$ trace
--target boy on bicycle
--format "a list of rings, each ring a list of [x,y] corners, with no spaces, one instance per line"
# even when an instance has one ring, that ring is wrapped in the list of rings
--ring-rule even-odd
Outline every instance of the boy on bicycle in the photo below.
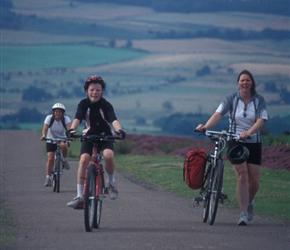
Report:
[[[110,135],[114,135],[114,130],[118,132],[121,138],[125,140],[126,133],[122,130],[121,126],[116,117],[113,106],[102,96],[105,89],[105,81],[99,76],[94,75],[87,78],[84,84],[84,89],[87,95],[87,98],[81,100],[78,105],[76,114],[71,126],[71,130],[76,130],[81,122],[84,120],[85,124],[85,129],[83,130],[83,134],[90,135],[99,135],[103,133]],[[83,208],[84,202],[83,191],[86,168],[90,161],[93,147],[92,143],[84,141],[83,140],[80,152],[80,157],[77,178],[77,195],[71,202],[67,203],[67,207],[78,208]],[[105,169],[108,175],[109,197],[113,200],[117,198],[118,192],[115,182],[114,173],[115,169],[114,154],[114,146],[113,142],[100,142],[100,150],[103,151],[103,155],[105,163]]]

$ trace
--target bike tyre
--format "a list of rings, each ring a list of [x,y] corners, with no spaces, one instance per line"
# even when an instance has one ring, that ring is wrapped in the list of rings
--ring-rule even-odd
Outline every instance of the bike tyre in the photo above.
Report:
[[[209,204],[210,194],[211,186],[210,188],[211,182],[210,183],[211,176],[212,166],[209,162],[209,164],[207,168],[209,172],[208,172],[206,181],[205,186],[204,204],[203,213],[203,222],[206,223],[208,219],[209,211]]]
[[[95,218],[96,210],[96,190],[95,179],[96,181],[95,174],[95,169],[94,165],[90,165],[88,168],[87,172],[85,196],[84,211],[84,215],[85,229],[88,233],[92,231]]]
[[[60,191],[60,175],[61,161],[61,157],[62,156],[58,155],[56,157],[56,177],[55,175],[56,179],[56,192],[59,193]]]
[[[53,190],[53,192],[56,192],[56,175],[54,171],[51,175],[51,179]]]
[[[105,191],[104,184],[104,176],[102,171],[101,175],[99,172],[96,176],[97,186],[96,184],[97,189],[97,193],[96,196],[97,196],[95,213],[94,220],[94,225],[93,225],[96,229],[100,227],[101,219],[102,208],[102,204],[104,196]]]
[[[214,224],[218,208],[219,200],[220,200],[222,187],[223,177],[224,167],[223,162],[220,158],[217,162],[217,167],[215,168],[214,179],[213,177],[212,193],[210,198],[210,202],[209,219],[210,219],[209,224],[212,225]]]

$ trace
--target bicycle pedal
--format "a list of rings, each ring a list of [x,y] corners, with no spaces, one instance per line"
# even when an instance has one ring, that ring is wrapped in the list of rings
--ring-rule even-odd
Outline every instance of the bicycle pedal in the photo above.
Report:
[[[202,202],[203,200],[204,199],[200,196],[197,197],[193,199],[195,200],[193,201],[198,202]]]
[[[227,200],[228,198],[228,196],[227,195],[222,193],[220,197],[221,200]]]
[[[225,200],[228,200],[228,196],[227,195],[222,193],[220,197],[220,203],[223,204]]]
[[[80,207],[76,207],[73,209],[78,210],[83,210],[84,208],[84,206]]]
[[[200,196],[199,196],[193,199],[193,207],[197,206],[201,205],[200,204],[203,200],[204,199]]]

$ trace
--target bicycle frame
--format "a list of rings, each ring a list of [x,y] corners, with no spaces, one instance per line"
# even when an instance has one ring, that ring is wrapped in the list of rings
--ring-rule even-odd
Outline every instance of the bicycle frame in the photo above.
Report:
[[[62,154],[60,144],[62,142],[66,142],[70,141],[70,140],[66,138],[50,139],[45,138],[45,141],[48,141],[52,143],[56,143],[57,147],[57,148],[54,154],[54,162],[53,169],[51,175],[53,185],[53,192],[55,192],[59,193],[60,191],[60,176],[63,172],[62,168],[61,170]]]
[[[85,228],[87,232],[92,231],[92,228],[99,228],[100,224],[101,217],[102,203],[104,196],[105,188],[104,175],[104,171],[102,163],[103,159],[100,152],[98,148],[98,144],[94,141],[93,145],[91,161],[88,165],[86,172],[83,195],[85,198],[85,203],[84,208],[85,212],[84,217],[85,215]]]
[[[95,175],[96,181],[96,194],[95,199],[99,199],[100,195],[100,191],[99,188],[101,187],[105,188],[104,181],[104,171],[102,163],[103,157],[102,157],[100,152],[99,152],[97,144],[94,143],[92,152],[92,156],[89,164],[87,168],[86,173],[84,187],[83,195],[85,198],[86,194],[86,180],[88,176],[88,170],[89,166],[94,166],[94,170],[96,177]],[[103,179],[101,180],[103,184],[104,185],[100,185],[100,181],[98,177],[98,176]],[[102,196],[101,199],[103,198]]]
[[[97,135],[72,135],[72,137],[81,139],[81,141],[90,141],[93,145],[92,152],[92,156],[87,168],[85,176],[84,188],[83,195],[85,199],[84,206],[84,214],[85,228],[87,232],[91,232],[93,228],[99,228],[101,219],[102,206],[102,202],[104,197],[105,191],[105,184],[104,171],[102,163],[103,158],[99,149],[98,145],[99,141],[109,141],[116,142],[114,141],[121,138],[113,136],[107,136],[103,134],[99,136]]]
[[[60,147],[60,142],[58,142],[57,145],[57,150],[55,152],[55,157],[53,169],[52,175],[53,191],[59,193],[60,191],[60,176],[62,171],[61,170],[61,163],[62,155]]]
[[[231,133],[224,131],[219,132],[217,131],[205,131],[204,134],[208,136],[212,140],[215,142],[214,153],[212,154],[208,154],[208,162],[206,170],[206,173],[204,177],[203,186],[200,191],[200,196],[195,198],[194,201],[198,204],[202,201],[204,202],[203,217],[203,222],[207,222],[209,216],[209,224],[213,225],[216,217],[219,200],[223,200],[222,194],[223,182],[224,162],[222,158],[222,152],[226,145],[226,141],[236,139],[234,140],[239,140],[239,135]]]

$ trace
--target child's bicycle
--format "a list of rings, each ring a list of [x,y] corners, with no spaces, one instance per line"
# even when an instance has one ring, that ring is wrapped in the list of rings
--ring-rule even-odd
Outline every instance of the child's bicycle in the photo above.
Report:
[[[195,131],[207,136],[215,142],[214,154],[207,154],[207,163],[203,183],[199,196],[194,199],[194,201],[198,206],[200,202],[204,202],[203,215],[203,222],[207,222],[209,217],[209,224],[213,226],[216,216],[219,202],[223,203],[223,201],[228,197],[222,193],[223,184],[224,162],[222,156],[222,152],[226,146],[226,142],[230,140],[234,140],[239,141],[241,137],[237,134],[235,134],[225,131],[212,131],[206,130],[205,132],[201,132],[196,130]]]
[[[63,173],[63,164],[62,155],[60,147],[60,143],[63,142],[69,142],[70,140],[66,138],[51,139],[45,138],[44,139],[44,140],[51,143],[55,143],[57,146],[57,148],[55,152],[54,160],[54,164],[51,175],[52,186],[53,188],[53,192],[55,192],[59,193],[60,191],[60,177]]]
[[[115,136],[104,135],[106,134],[98,135],[74,135],[72,131],[71,138],[80,138],[81,141],[88,141],[93,143],[92,155],[91,160],[87,168],[84,186],[84,194],[83,192],[84,200],[84,215],[85,229],[87,232],[91,232],[93,228],[98,228],[100,227],[102,207],[102,202],[105,195],[106,188],[105,184],[103,163],[103,159],[102,155],[98,146],[99,142],[104,141],[110,141],[114,142],[122,138]]]

